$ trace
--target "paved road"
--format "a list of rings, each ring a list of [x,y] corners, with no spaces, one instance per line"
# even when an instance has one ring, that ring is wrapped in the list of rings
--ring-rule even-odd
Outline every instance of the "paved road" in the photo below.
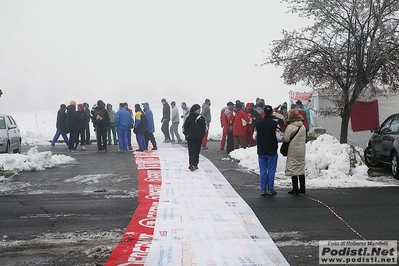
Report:
[[[399,240],[399,227],[397,223],[399,219],[399,187],[379,188],[324,189],[307,189],[307,197],[287,194],[288,188],[277,188],[278,194],[274,196],[260,196],[258,176],[233,167],[229,161],[220,159],[225,153],[217,149],[217,143],[211,143],[210,149],[201,151],[202,154],[208,158],[215,164],[244,200],[248,203],[283,254],[291,265],[318,265],[318,240],[364,240],[360,237],[369,240]],[[327,205],[348,224],[350,228],[328,209]],[[324,205],[309,198],[321,201]]]
[[[4,238],[0,245],[0,265],[103,265],[110,253],[120,240],[138,204],[137,199],[137,172],[134,162],[132,153],[121,154],[116,152],[97,153],[94,145],[89,145],[88,151],[77,154],[73,153],[67,153],[64,147],[52,151],[58,154],[67,154],[77,159],[77,164],[33,172],[22,172],[8,179],[6,184],[14,188],[0,196],[0,222],[0,237]],[[50,150],[49,148],[40,148],[39,151]],[[116,150],[115,145],[109,149]]]
[[[77,159],[77,164],[35,172],[22,172],[6,181],[15,184],[15,188],[0,196],[0,217],[1,221],[0,235],[4,240],[0,243],[1,265],[103,265],[111,251],[119,241],[137,206],[137,173],[131,153],[122,154],[114,152],[110,148],[108,153],[97,153],[91,144],[86,152],[78,154],[68,154]],[[360,239],[360,237],[341,221],[325,206],[302,196],[294,196],[286,194],[287,188],[277,188],[278,196],[261,196],[258,189],[258,177],[244,170],[227,160],[222,160],[224,152],[217,149],[217,142],[209,142],[210,149],[200,151],[216,165],[236,190],[251,207],[291,265],[318,265],[318,240]],[[308,190],[307,196],[324,202],[361,235],[368,240],[396,240],[399,236],[399,228],[397,224],[399,217],[399,187],[389,188],[324,189]],[[56,153],[65,153],[63,148]],[[47,147],[39,150],[49,150]]]

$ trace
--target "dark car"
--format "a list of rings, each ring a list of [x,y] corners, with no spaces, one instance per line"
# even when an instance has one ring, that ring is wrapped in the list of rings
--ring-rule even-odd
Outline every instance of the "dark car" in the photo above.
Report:
[[[374,133],[370,139],[364,153],[365,162],[367,166],[377,166],[381,164],[387,164],[391,165],[391,171],[394,178],[399,179],[399,114],[393,114],[386,119],[382,124],[379,129],[372,129],[371,132]]]

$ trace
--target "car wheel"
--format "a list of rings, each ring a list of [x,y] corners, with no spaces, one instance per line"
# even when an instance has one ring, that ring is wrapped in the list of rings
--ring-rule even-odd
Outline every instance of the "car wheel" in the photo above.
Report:
[[[21,153],[21,141],[18,141],[18,148],[13,151],[15,153]]]
[[[365,164],[370,167],[376,167],[380,164],[379,163],[375,161],[373,155],[371,147],[367,147],[364,152],[364,156]]]
[[[392,174],[395,179],[399,179],[399,164],[398,159],[399,161],[398,155],[397,153],[393,153],[392,157],[391,158],[391,170]]]

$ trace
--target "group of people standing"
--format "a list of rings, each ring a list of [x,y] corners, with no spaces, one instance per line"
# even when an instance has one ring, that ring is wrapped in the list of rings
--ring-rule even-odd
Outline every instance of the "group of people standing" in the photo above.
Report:
[[[287,102],[275,108],[264,103],[261,99],[257,98],[255,104],[251,103],[245,104],[238,99],[236,103],[230,102],[221,110],[220,117],[222,132],[222,137],[219,148],[223,151],[226,144],[227,155],[235,149],[253,146],[257,146],[258,161],[260,172],[260,189],[262,195],[273,195],[277,194],[274,188],[274,179],[277,166],[278,154],[278,141],[289,143],[285,174],[292,177],[292,189],[287,193],[292,194],[301,194],[305,193],[305,145],[310,123],[310,117],[309,110],[299,101],[292,105],[290,111],[287,110]]]
[[[90,135],[90,120],[92,122],[96,136],[97,147],[99,152],[107,152],[107,146],[112,144],[118,145],[118,152],[124,152],[128,150],[132,150],[131,137],[132,128],[136,135],[136,139],[139,146],[138,152],[146,150],[148,146],[148,142],[151,142],[153,151],[157,149],[155,138],[153,134],[155,129],[152,112],[149,108],[148,102],[142,103],[143,111],[138,103],[135,106],[135,111],[131,110],[126,102],[119,104],[119,109],[114,112],[112,104],[105,104],[102,100],[98,100],[90,111],[88,103],[78,104],[72,99],[69,105],[61,104],[57,113],[56,132],[50,145],[54,147],[59,137],[62,136],[70,152],[79,152],[78,147],[80,143],[80,149],[85,150],[85,144],[91,144]],[[69,139],[67,135],[69,132]]]
[[[251,103],[246,104],[238,100],[234,103],[230,102],[221,110],[220,119],[222,130],[222,137],[219,148],[223,151],[226,145],[227,155],[235,149],[256,146],[260,171],[260,187],[262,195],[275,195],[274,180],[278,157],[278,140],[289,143],[285,174],[292,177],[292,189],[289,194],[305,193],[305,145],[310,123],[309,111],[298,100],[288,112],[286,102],[273,109],[258,98],[255,104]],[[154,135],[155,129],[153,115],[148,102],[142,103],[143,110],[139,104],[135,104],[134,111],[129,108],[127,103],[119,103],[119,109],[115,112],[110,104],[106,104],[99,99],[90,111],[88,103],[78,104],[76,109],[76,102],[72,100],[68,106],[62,103],[57,114],[57,130],[50,146],[55,146],[55,142],[62,136],[70,152],[78,151],[79,141],[81,149],[85,149],[84,144],[90,144],[90,119],[95,129],[98,151],[107,152],[107,145],[119,145],[118,151],[123,152],[132,150],[131,141],[131,130],[135,133],[139,149],[136,151],[146,151],[150,141],[152,145],[152,150],[158,150]],[[195,104],[189,109],[185,102],[181,102],[182,114],[181,116],[174,100],[170,104],[163,98],[161,102],[163,106],[161,128],[165,143],[183,143],[179,133],[179,127],[180,119],[184,119],[182,129],[188,146],[189,162],[189,170],[194,171],[198,168],[200,149],[207,149],[207,141],[211,119],[210,100],[206,99],[202,106]]]

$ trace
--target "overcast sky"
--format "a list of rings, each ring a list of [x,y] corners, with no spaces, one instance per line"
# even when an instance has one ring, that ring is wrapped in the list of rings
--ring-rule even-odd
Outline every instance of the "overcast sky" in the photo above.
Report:
[[[91,106],[99,99],[112,103],[116,109],[118,103],[126,101],[131,105],[145,101],[158,106],[162,98],[179,103],[184,100],[190,105],[197,103],[202,104],[206,98],[210,98],[214,107],[223,107],[226,102],[238,99],[247,102],[260,97],[273,106],[288,100],[288,90],[304,90],[299,86],[285,86],[281,78],[282,69],[271,66],[256,67],[266,56],[272,40],[282,38],[281,30],[297,28],[305,24],[295,15],[287,14],[286,6],[278,0],[193,0],[131,1],[111,0],[76,1],[42,0],[0,0],[0,87],[4,93],[0,100],[0,112],[5,113],[18,109],[45,110],[57,110],[61,103],[69,103],[73,98],[77,103],[87,101]]]

